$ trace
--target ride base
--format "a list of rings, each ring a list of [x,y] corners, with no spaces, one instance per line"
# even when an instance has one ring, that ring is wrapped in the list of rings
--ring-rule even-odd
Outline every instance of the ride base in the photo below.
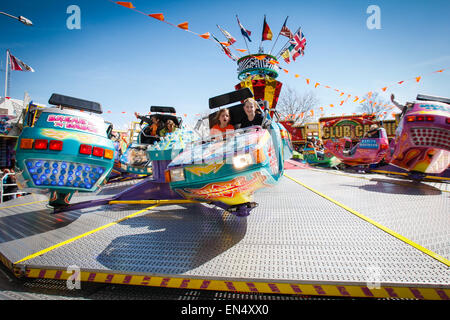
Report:
[[[442,183],[417,183],[374,174],[348,174],[333,170],[315,169],[289,161],[285,175],[277,186],[261,190],[254,195],[259,205],[248,217],[238,217],[212,205],[175,201],[134,204],[116,203],[74,210],[51,215],[52,209],[46,207],[47,198],[37,195],[29,195],[0,205],[0,261],[18,277],[68,280],[76,269],[80,271],[81,281],[148,286],[237,292],[346,297],[450,300],[450,254],[449,185]],[[74,196],[72,202],[107,198],[128,188],[137,182],[127,181],[109,185],[96,195]]]

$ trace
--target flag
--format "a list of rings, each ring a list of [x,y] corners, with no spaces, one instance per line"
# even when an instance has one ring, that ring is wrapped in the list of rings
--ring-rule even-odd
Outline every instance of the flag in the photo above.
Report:
[[[290,54],[288,49],[286,49],[281,55],[281,56],[285,61],[286,63],[290,63]]]
[[[220,45],[225,54],[231,59],[235,61],[237,60],[237,59],[231,52],[228,47],[224,46],[213,34],[212,36],[216,42]]]
[[[251,42],[250,35],[251,35],[251,31],[248,30],[243,27],[239,20],[237,15],[236,14],[237,21],[239,25],[242,35],[250,41],[248,42]]]
[[[218,25],[217,26],[219,29],[224,35],[227,39],[229,44],[231,45],[236,42],[236,39],[233,37],[232,37],[230,33],[223,29]]]
[[[29,66],[20,60],[15,57],[8,51],[8,53],[10,64],[10,69],[16,71],[29,71],[34,72],[34,69]]]
[[[264,16],[263,30],[262,37],[262,41],[267,40],[272,40],[272,36],[273,36],[272,32],[266,21],[266,16]]]
[[[161,13],[156,13],[154,14],[149,14],[149,16],[161,21],[164,21],[164,15]]]
[[[284,36],[290,38],[288,39],[292,39],[294,36],[290,30],[286,25],[288,17],[287,17],[281,29],[280,34]]]
[[[306,50],[305,49],[306,44],[306,40],[302,32],[301,33],[301,29],[299,29],[290,42],[290,43],[294,45],[294,50],[297,52],[301,50],[302,51]]]

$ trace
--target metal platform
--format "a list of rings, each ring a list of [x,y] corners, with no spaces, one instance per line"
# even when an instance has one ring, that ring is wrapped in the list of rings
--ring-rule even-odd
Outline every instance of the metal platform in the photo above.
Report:
[[[0,259],[16,276],[66,280],[73,274],[66,271],[69,266],[80,267],[82,281],[187,289],[276,294],[348,297],[398,298],[450,300],[450,207],[448,184],[426,183],[419,184],[378,175],[349,174],[328,170],[302,168],[297,170],[287,170],[285,176],[276,187],[261,190],[254,198],[260,205],[247,217],[237,217],[207,204],[157,205],[109,205],[50,215],[43,197],[32,195],[13,200],[0,206]],[[99,198],[121,190],[134,182],[106,186],[99,195],[73,198],[76,201]]]

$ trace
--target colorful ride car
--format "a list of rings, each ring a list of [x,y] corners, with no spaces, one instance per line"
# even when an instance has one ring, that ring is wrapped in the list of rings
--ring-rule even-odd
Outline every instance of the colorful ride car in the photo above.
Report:
[[[102,118],[97,115],[102,113],[101,105],[98,103],[57,94],[53,94],[48,102],[55,107],[39,108],[29,107],[25,113],[23,129],[18,139],[16,150],[17,181],[20,188],[31,192],[50,193],[50,199],[49,204],[56,209],[68,205],[74,192],[94,192],[102,185],[112,169],[115,155],[114,145],[109,136],[112,126],[107,126]]]
[[[330,139],[326,140],[324,145],[326,150],[328,151],[338,158],[343,164],[350,166],[366,166],[379,163],[384,159],[388,152],[389,144],[385,128],[378,128],[375,136],[362,138],[356,145],[352,146],[352,140],[349,138]]]
[[[388,160],[392,165],[406,170],[412,173],[424,174],[429,173],[438,174],[446,170],[450,164],[450,99],[446,98],[422,95],[418,95],[414,103],[407,104],[402,113],[403,115],[398,125],[395,138],[391,143],[391,152],[388,156]]]
[[[239,215],[247,215],[256,204],[253,201],[253,194],[256,190],[276,184],[284,173],[284,160],[291,158],[293,150],[289,132],[275,119],[271,119],[267,106],[262,111],[261,106],[265,104],[261,100],[259,104],[263,117],[261,125],[257,125],[228,132],[224,135],[220,133],[200,141],[194,141],[187,145],[168,165],[167,176],[170,182],[170,187],[185,198],[195,200],[219,203],[224,204],[229,212],[235,212]],[[249,88],[240,90],[216,97],[210,99],[210,109],[217,108],[240,101],[253,96]],[[243,103],[228,108],[234,127],[237,127],[244,113]],[[214,118],[215,112],[209,116],[209,120]]]

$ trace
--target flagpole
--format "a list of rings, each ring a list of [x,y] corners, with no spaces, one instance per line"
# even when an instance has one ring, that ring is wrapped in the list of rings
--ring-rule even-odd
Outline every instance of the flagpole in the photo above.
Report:
[[[270,55],[276,44],[281,33],[281,29],[280,31],[273,46],[269,52],[269,56]],[[286,25],[288,17],[287,15],[287,17],[283,25],[283,26]]]
[[[263,52],[262,48],[263,50],[262,46],[264,31],[265,24],[266,20],[266,15],[264,15],[264,19],[263,30],[263,34],[262,34],[259,48],[259,52],[257,53],[261,53]]]
[[[8,77],[9,61],[9,49],[7,49],[6,52],[6,63],[5,80],[5,84],[4,97],[6,100],[7,95],[8,81]]]
[[[224,30],[220,28],[219,25],[216,25],[218,28],[227,39],[229,43],[229,40],[226,36],[222,30]],[[230,46],[232,46],[235,50],[239,52],[234,46],[234,44],[230,44]],[[240,59],[241,57],[240,53],[236,54],[239,56]]]
[[[242,34],[242,30],[241,33],[241,35],[244,39],[248,52],[248,54],[252,54],[251,53],[249,49],[248,44],[246,40],[246,37]],[[238,15],[236,13],[236,17],[239,24],[239,22]]]
[[[283,52],[287,44],[289,44],[289,43],[291,39],[289,39],[283,46],[279,52],[276,57],[278,60],[279,55]],[[301,29],[300,26],[294,34],[294,35]]]

